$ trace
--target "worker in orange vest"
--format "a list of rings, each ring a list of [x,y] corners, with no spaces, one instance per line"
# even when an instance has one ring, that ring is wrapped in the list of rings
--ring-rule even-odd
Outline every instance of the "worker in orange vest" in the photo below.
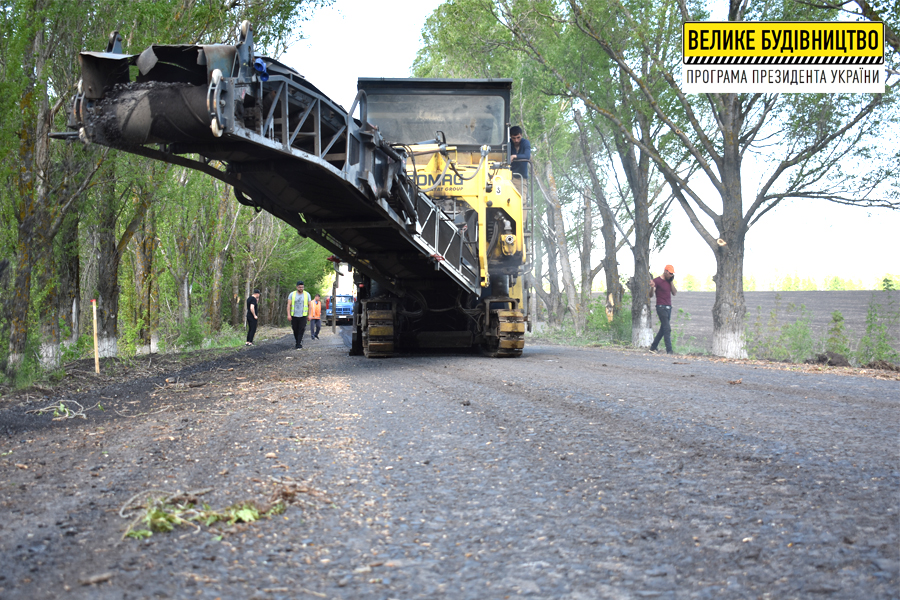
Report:
[[[321,306],[320,295],[316,294],[309,306],[309,314],[310,334],[312,339],[317,340],[319,339],[319,333],[321,329]]]

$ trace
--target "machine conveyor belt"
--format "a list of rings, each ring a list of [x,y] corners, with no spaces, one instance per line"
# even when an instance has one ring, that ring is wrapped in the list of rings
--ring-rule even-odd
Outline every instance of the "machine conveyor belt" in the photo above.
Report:
[[[246,30],[235,46],[152,46],[139,55],[119,54],[114,45],[104,53],[82,53],[83,86],[74,102],[70,125],[82,140],[196,169],[232,185],[239,201],[270,212],[399,295],[412,283],[421,287],[436,282],[443,287],[451,279],[457,289],[480,293],[477,246],[468,240],[457,224],[406,176],[402,155],[383,140],[378,130],[366,121],[366,94],[361,91],[349,113],[328,98],[297,73],[275,61],[252,53],[252,31]],[[137,66],[138,75],[132,80],[130,67]],[[359,118],[351,116],[358,108]]]

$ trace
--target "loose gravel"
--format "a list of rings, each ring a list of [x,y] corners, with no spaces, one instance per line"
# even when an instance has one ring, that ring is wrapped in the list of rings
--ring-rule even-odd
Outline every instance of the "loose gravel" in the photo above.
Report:
[[[348,356],[340,338],[324,331],[321,341],[297,352],[286,337],[169,376],[91,393],[106,409],[89,411],[87,420],[52,421],[52,415],[24,415],[25,405],[0,410],[0,598],[516,598],[900,598],[898,411],[900,392],[897,380],[768,369],[724,361],[611,350],[532,345],[520,359],[506,360],[464,355],[403,356],[381,361]],[[284,514],[252,523],[212,528],[187,526],[143,540],[121,539],[134,511],[119,511],[131,498],[183,491],[206,492],[197,497],[216,509],[246,501],[265,502],[287,485],[298,491]]]

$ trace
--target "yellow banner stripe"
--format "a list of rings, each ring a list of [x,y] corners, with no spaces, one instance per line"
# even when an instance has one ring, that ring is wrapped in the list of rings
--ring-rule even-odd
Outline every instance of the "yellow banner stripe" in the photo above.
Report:
[[[685,22],[683,26],[683,56],[686,61],[690,58],[707,57],[884,57],[884,23],[862,22]]]

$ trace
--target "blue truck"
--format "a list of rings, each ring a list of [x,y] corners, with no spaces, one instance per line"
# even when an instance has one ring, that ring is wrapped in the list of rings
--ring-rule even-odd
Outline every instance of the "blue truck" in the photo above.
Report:
[[[351,295],[338,294],[336,297],[336,304],[337,324],[343,323],[348,324],[352,323],[354,299]],[[332,320],[334,311],[331,305],[331,299],[329,296],[326,300],[325,320],[328,325],[332,324]]]

